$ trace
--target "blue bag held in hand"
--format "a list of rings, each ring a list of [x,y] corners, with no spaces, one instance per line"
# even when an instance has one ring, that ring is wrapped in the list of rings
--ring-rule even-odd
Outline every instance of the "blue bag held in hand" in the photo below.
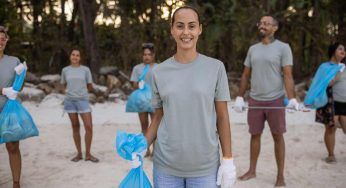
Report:
[[[130,161],[132,160],[132,155],[136,153],[140,153],[147,150],[147,142],[143,134],[128,134],[122,131],[118,131],[117,133],[116,140],[116,149],[118,154],[123,158]],[[143,161],[142,157],[138,154],[139,160],[140,158],[141,165],[137,168],[132,169],[122,181],[119,186],[119,188],[152,188],[151,184],[147,176],[143,170]]]
[[[144,83],[144,86],[138,89],[131,93],[128,99],[126,106],[126,112],[154,112],[154,110],[151,103],[152,97],[151,88],[148,84]],[[138,83],[143,82],[145,76],[149,69],[150,65],[146,65],[142,73],[139,78]]]
[[[337,64],[327,62],[322,64],[321,64],[316,73],[314,77],[311,85],[305,97],[304,101],[304,105],[306,106],[314,109],[322,107],[327,104],[328,100],[326,89],[331,81],[336,76],[339,71],[341,67]]]
[[[38,136],[38,130],[31,116],[25,108],[16,100],[8,99],[0,115],[0,144],[4,143],[17,141],[25,139],[29,137]],[[26,69],[19,75],[16,74],[15,80],[12,87],[15,91],[19,92],[22,87],[26,73]]]

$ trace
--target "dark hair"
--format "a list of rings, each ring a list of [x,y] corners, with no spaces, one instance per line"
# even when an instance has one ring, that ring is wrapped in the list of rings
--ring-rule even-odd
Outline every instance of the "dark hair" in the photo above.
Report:
[[[189,9],[193,11],[197,14],[199,24],[201,24],[200,17],[200,15],[197,9],[191,6],[186,6],[188,5],[180,7],[177,9],[176,9],[172,15],[171,20],[171,25],[173,25],[175,20],[175,16],[178,11],[184,9]]]
[[[328,57],[331,58],[333,57],[338,47],[338,46],[343,45],[341,43],[337,42],[334,43],[330,45],[329,44],[328,51]]]
[[[4,33],[7,39],[8,37],[9,39],[9,35],[7,34],[7,30],[4,26],[0,26],[0,33]]]
[[[150,50],[153,54],[154,52],[154,44],[152,43],[142,43],[142,50],[144,51],[146,49]]]
[[[279,28],[279,23],[278,19],[274,16],[270,14],[265,14],[267,15],[264,15],[260,18],[267,17],[271,17],[273,20],[273,25],[278,26]]]
[[[73,51],[78,51],[80,54],[81,56],[81,49],[78,48],[78,47],[75,47],[71,48],[69,55],[70,57]]]

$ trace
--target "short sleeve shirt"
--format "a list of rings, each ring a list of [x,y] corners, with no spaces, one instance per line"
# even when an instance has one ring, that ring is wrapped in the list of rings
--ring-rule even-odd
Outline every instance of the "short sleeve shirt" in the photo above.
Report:
[[[143,63],[141,63],[139,64],[134,67],[132,72],[131,75],[130,81],[134,82],[138,82],[138,80],[143,71],[145,67],[145,64]],[[151,67],[150,67],[145,76],[144,81],[144,82],[150,86],[151,86],[152,80],[152,69],[157,65],[156,63]]]
[[[256,100],[261,101],[271,101],[277,99],[281,97],[285,94],[284,87],[284,83],[282,69],[285,66],[292,66],[293,62],[292,53],[289,45],[278,40],[276,40],[269,44],[265,45],[260,42],[250,47],[248,51],[247,56],[244,63],[245,66],[251,68],[251,84],[250,97]]]
[[[340,102],[346,103],[346,71],[343,71],[341,74],[340,79],[336,81],[334,85],[333,86],[333,96],[335,101]]]
[[[61,79],[61,84],[66,84],[66,99],[75,100],[88,100],[89,96],[88,93],[87,84],[91,84],[92,82],[92,78],[90,69],[87,67],[82,65],[78,67],[67,66],[62,70]]]
[[[155,157],[154,162],[155,167],[169,174],[181,177],[197,177],[209,175],[217,171],[219,163],[219,150],[218,137],[216,125],[216,120],[215,101],[230,101],[230,95],[228,81],[224,65],[221,61],[211,58],[201,54],[198,54],[197,58],[193,61],[186,64],[182,64],[176,61],[173,57],[156,66],[153,70],[153,81],[152,85],[153,95],[152,103],[154,108],[163,108],[163,116],[158,129],[154,152]]]
[[[16,57],[5,55],[0,59],[0,86],[1,88],[12,87],[15,77],[16,74],[14,69],[18,64],[19,66],[20,62],[18,58]],[[3,107],[5,104],[7,100],[7,97],[0,94],[0,112],[1,112]]]

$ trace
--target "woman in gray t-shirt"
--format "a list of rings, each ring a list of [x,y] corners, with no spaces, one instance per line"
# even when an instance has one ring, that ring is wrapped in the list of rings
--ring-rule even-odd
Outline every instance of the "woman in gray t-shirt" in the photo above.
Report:
[[[93,90],[92,83],[92,78],[91,73],[89,68],[80,64],[81,55],[79,49],[72,49],[70,56],[70,65],[64,68],[63,68],[61,76],[61,83],[65,85],[66,88],[65,93],[64,109],[68,114],[71,121],[74,141],[78,154],[70,161],[77,162],[82,159],[83,159],[82,154],[81,146],[80,125],[78,114],[82,118],[85,130],[85,141],[86,149],[85,160],[87,161],[98,162],[99,160],[90,153],[91,144],[93,135],[92,122],[91,107],[90,109],[88,90]]]
[[[4,27],[0,25],[0,92],[1,90],[0,97],[0,114],[8,98],[16,98],[17,93],[12,88],[13,82],[15,78],[16,73],[14,68],[20,64],[19,59],[15,57],[6,55],[4,53],[5,48],[9,37]],[[17,142],[12,142],[6,143],[6,147],[9,155],[11,171],[12,171],[13,184],[13,188],[20,187],[21,163],[21,155],[19,145],[19,141],[15,141]]]
[[[154,161],[153,180],[155,188],[178,187],[202,187],[215,188],[222,183],[224,187],[229,187],[235,182],[235,167],[233,163],[231,147],[231,138],[229,116],[227,108],[227,103],[230,99],[227,76],[223,63],[217,60],[198,53],[196,49],[197,40],[202,31],[198,12],[192,7],[185,6],[176,10],[172,16],[171,33],[176,42],[177,50],[173,57],[156,66],[153,70],[153,80],[152,84],[153,96],[152,102],[155,110],[153,119],[145,136],[149,146],[156,139],[154,149]],[[220,140],[222,151],[222,161],[220,166],[219,145]]]

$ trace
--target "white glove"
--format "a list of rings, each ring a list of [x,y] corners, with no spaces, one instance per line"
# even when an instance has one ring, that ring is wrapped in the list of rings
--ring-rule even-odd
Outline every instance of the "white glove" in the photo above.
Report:
[[[239,113],[243,112],[245,107],[245,105],[243,97],[237,96],[235,102],[234,106],[234,110]]]
[[[236,168],[234,165],[233,159],[223,159],[220,166],[218,170],[217,177],[217,181],[216,183],[219,187],[221,184],[221,188],[229,188],[233,186],[235,182],[236,178]]]
[[[288,104],[287,106],[287,110],[290,114],[291,113],[295,111],[299,111],[300,110],[300,106],[298,102],[295,98],[291,98],[293,99],[290,99]]]
[[[138,168],[142,163],[138,155],[140,155],[142,159],[143,160],[146,150],[143,151],[139,153],[135,152],[132,153],[132,157],[131,166],[133,168]]]
[[[18,92],[12,89],[14,88],[11,87],[6,87],[8,88],[3,88],[2,91],[2,95],[5,95],[8,99],[15,100],[17,96]]]
[[[345,69],[345,64],[344,63],[340,63],[338,64],[340,68],[339,72],[343,72]]]
[[[25,70],[27,70],[27,66],[25,61],[22,65],[22,63],[16,66],[14,69],[17,75],[19,75]]]

